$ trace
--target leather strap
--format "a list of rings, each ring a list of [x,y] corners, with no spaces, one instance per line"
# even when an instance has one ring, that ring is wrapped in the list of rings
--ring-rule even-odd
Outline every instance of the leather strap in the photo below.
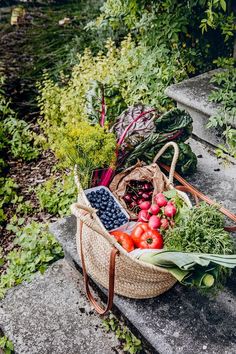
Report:
[[[183,192],[188,193],[188,192],[191,193],[195,200],[196,205],[200,204],[199,203],[199,199],[198,196],[194,193],[187,187],[182,185],[177,185],[179,186],[175,186],[175,190],[176,189]]]
[[[180,182],[187,190],[189,192],[200,199],[211,205],[216,205],[216,202],[211,199],[194,187],[176,172],[174,174],[174,178]],[[236,222],[236,215],[232,213],[227,209],[223,207],[220,207],[219,210],[220,211],[226,216],[233,221]],[[236,231],[236,226],[228,226],[224,228],[226,229],[225,230],[232,232]],[[164,169],[169,172],[170,168],[170,167],[162,163],[158,164]],[[177,189],[182,190],[183,190],[183,186],[178,186]]]
[[[91,292],[89,285],[89,278],[86,269],[85,261],[83,251],[82,239],[83,229],[83,223],[84,222],[80,221],[80,246],[81,260],[83,272],[85,287],[86,293],[89,300],[92,304],[95,309],[100,315],[104,315],[108,313],[111,309],[113,304],[114,293],[115,277],[115,261],[116,257],[119,253],[119,252],[113,245],[110,256],[109,271],[109,277],[108,296],[108,300],[107,304],[105,308],[103,308],[98,304],[93,295]]]

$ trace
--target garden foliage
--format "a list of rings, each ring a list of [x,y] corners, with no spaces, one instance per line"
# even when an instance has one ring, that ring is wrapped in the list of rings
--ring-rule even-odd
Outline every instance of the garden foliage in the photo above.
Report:
[[[17,247],[6,256],[7,260],[9,263],[6,273],[1,276],[0,285],[0,297],[3,297],[6,290],[25,281],[31,280],[33,275],[36,271],[40,271],[42,273],[46,270],[47,266],[63,256],[62,248],[51,234],[49,233],[47,225],[34,222],[32,222],[24,227],[19,227],[19,222],[15,222],[8,225],[8,230],[13,231],[16,235],[14,242]]]
[[[49,180],[39,185],[36,190],[36,195],[39,201],[40,206],[41,210],[47,211],[49,213],[53,215],[65,216],[70,214],[70,205],[76,201],[76,187],[74,181],[73,175],[69,174],[69,175],[65,174],[60,177],[56,179],[53,175]]]
[[[66,150],[71,150],[71,144],[69,136],[71,130],[82,122],[97,123],[100,112],[101,98],[104,94],[107,107],[107,122],[112,122],[126,106],[142,103],[156,108],[162,112],[171,108],[173,104],[165,94],[166,87],[173,83],[179,82],[190,75],[197,74],[214,67],[213,60],[220,56],[231,56],[233,49],[233,37],[235,28],[233,8],[223,0],[210,1],[198,0],[187,1],[167,0],[160,2],[146,0],[138,1],[134,0],[124,1],[107,0],[102,6],[100,17],[86,25],[86,30],[98,37],[98,43],[107,36],[107,41],[100,42],[101,51],[95,55],[92,47],[79,54],[74,60],[75,64],[70,75],[66,76],[62,74],[60,80],[56,82],[46,76],[40,87],[40,93],[39,102],[44,119],[42,126],[47,140],[57,155],[66,156]]]

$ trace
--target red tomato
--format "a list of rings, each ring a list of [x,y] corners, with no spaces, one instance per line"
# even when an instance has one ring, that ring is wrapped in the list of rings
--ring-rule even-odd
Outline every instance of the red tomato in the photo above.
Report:
[[[121,231],[112,231],[110,234],[114,236],[119,244],[128,252],[130,252],[134,250],[134,244],[132,239],[128,234]]]
[[[131,236],[132,239],[135,245],[138,246],[140,239],[140,238],[142,235],[144,233],[149,230],[149,227],[147,223],[139,223],[133,230],[130,236]]]
[[[140,240],[138,246],[139,248],[144,249],[159,249],[163,248],[163,239],[161,234],[156,230],[150,230],[146,232],[140,237]]]

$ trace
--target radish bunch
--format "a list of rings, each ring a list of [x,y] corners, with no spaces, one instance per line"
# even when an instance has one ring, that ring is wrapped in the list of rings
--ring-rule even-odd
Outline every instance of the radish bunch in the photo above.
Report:
[[[141,208],[140,209],[140,204],[145,203],[149,203],[151,206],[151,202],[153,191],[153,186],[151,182],[143,181],[138,181],[132,180],[127,187],[125,195],[123,196],[123,200],[124,200],[126,204],[128,209],[137,213]]]
[[[153,204],[149,201],[143,201],[139,206],[141,210],[138,215],[138,222],[147,222],[150,228],[155,229],[161,229],[165,230],[169,228],[174,226],[174,217],[177,211],[174,201],[168,201],[166,197],[165,197],[163,193],[159,193],[154,197],[155,203]]]

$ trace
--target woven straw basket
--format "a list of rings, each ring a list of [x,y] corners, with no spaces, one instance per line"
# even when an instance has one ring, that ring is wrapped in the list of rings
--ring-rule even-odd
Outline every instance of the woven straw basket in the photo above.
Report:
[[[99,312],[96,307],[89,289],[87,271],[93,279],[107,289],[109,289],[109,297],[113,298],[114,292],[121,295],[131,298],[140,299],[155,297],[165,292],[169,289],[176,283],[176,279],[165,269],[142,262],[134,258],[121,247],[119,243],[109,233],[104,227],[97,215],[95,209],[91,208],[88,200],[76,177],[76,181],[78,188],[78,202],[71,206],[72,213],[77,217],[77,232],[76,237],[78,250],[82,263],[87,293],[88,297],[93,303],[99,313],[104,314],[107,310]],[[177,143],[169,142],[160,150],[154,160],[155,163],[165,150],[171,146],[174,147],[175,152],[171,166],[168,179],[164,174],[166,183],[167,189],[173,188],[173,178],[175,167],[178,157],[179,152]],[[182,192],[178,192],[188,205],[192,206],[186,194]]]

